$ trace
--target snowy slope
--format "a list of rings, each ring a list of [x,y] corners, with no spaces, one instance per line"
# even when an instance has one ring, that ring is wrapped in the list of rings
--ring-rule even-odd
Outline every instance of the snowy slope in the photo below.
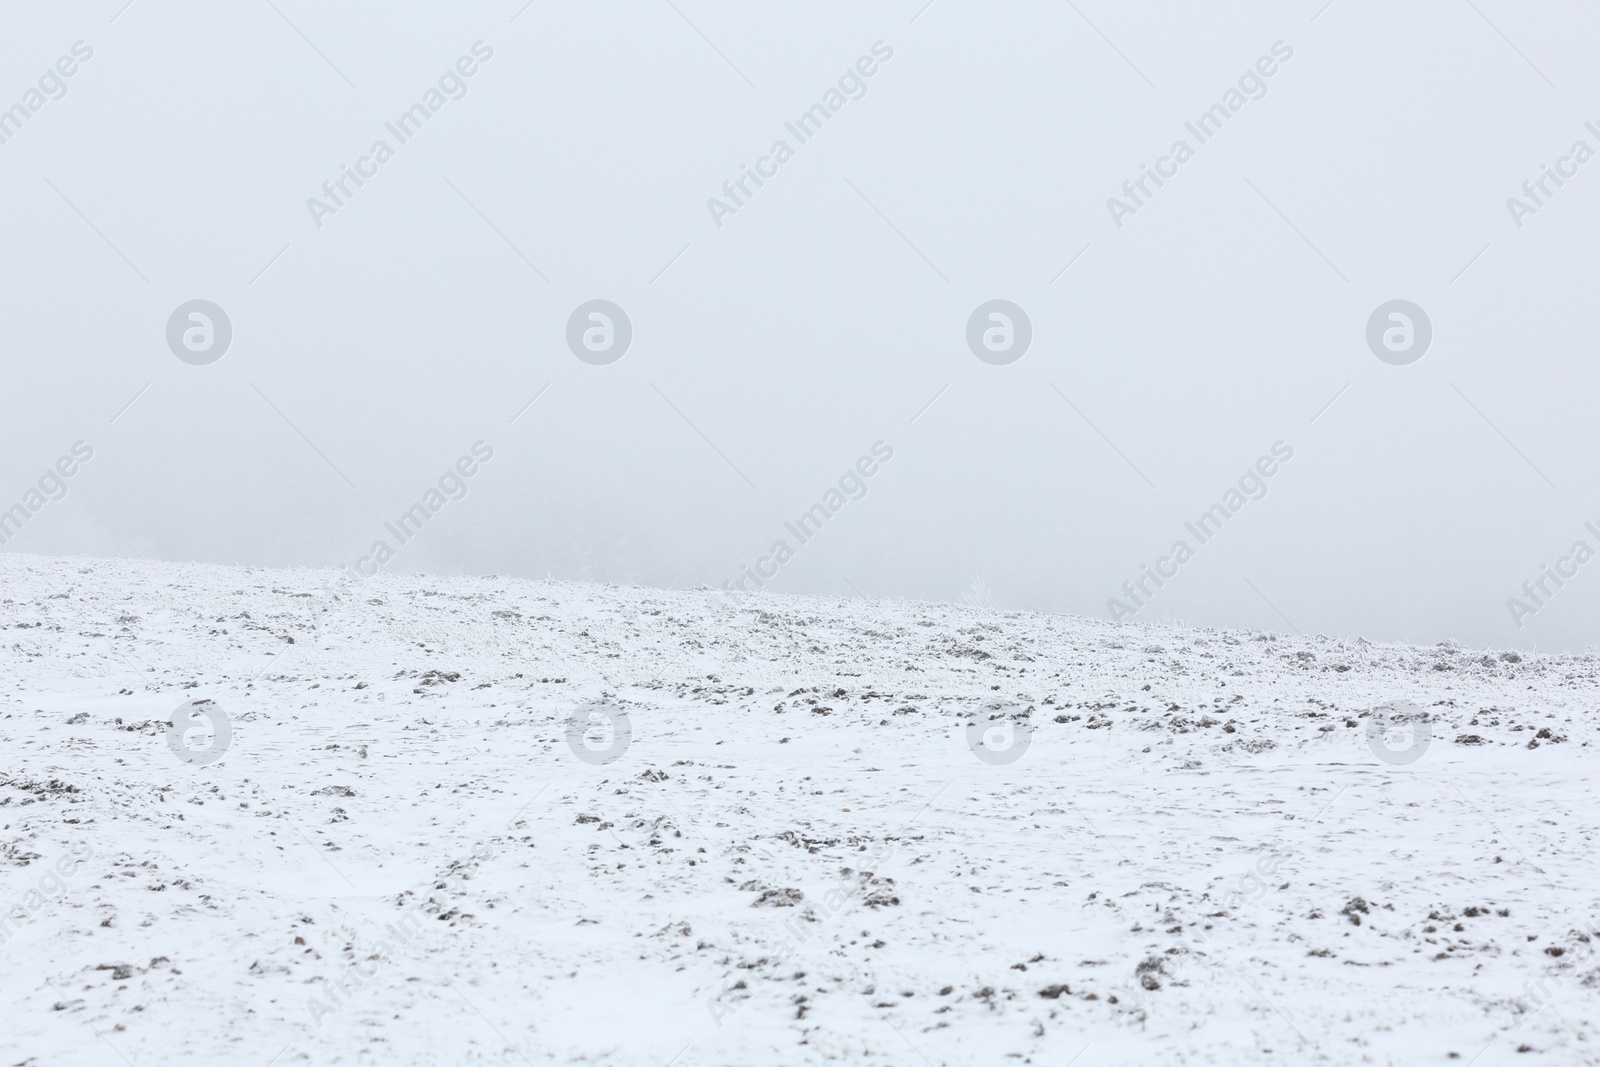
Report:
[[[585,1063],[654,1065],[846,1063],[1198,1064],[1600,1062],[1593,757],[1598,661],[1110,623],[935,605],[630,589],[497,578],[382,577],[354,587],[317,572],[0,555],[0,890],[9,918],[0,932],[0,1063],[15,1064]],[[174,710],[203,700],[230,733],[219,759],[203,728],[168,743]],[[597,701],[626,714],[626,738],[599,724],[569,744],[570,717]],[[1370,709],[1410,703],[1427,719],[1369,738]]]

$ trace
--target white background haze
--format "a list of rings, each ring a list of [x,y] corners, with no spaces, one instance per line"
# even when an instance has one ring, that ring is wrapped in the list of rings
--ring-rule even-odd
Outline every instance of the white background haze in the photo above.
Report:
[[[1600,121],[1593,10],[1481,0],[1224,5],[821,3],[775,8],[710,2],[366,4],[108,2],[9,6],[0,15],[0,108],[14,104],[79,40],[94,54],[0,149],[0,508],[11,507],[80,439],[95,455],[4,550],[271,565],[347,566],[479,439],[495,456],[390,564],[392,570],[508,574],[691,588],[734,579],[880,439],[895,455],[767,587],[780,592],[960,600],[979,578],[999,607],[1107,616],[1107,604],[1279,440],[1295,455],[1137,618],[1470,645],[1585,648],[1600,616],[1600,565],[1585,567],[1518,629],[1506,604],[1600,520],[1591,329],[1600,162],[1589,162],[1519,228],[1506,203]],[[320,229],[306,205],[479,40],[494,57]],[[1135,216],[1114,225],[1106,201],[1160,156],[1277,41],[1294,54]],[[738,212],[715,225],[707,205],[880,40],[894,55]],[[580,363],[563,340],[572,309],[595,297],[617,302],[633,322],[632,347],[609,367]],[[1418,303],[1433,322],[1432,347],[1409,367],[1380,363],[1364,341],[1372,309],[1397,297]],[[172,309],[193,298],[216,301],[232,320],[232,347],[209,367],[180,363],[164,340]],[[966,349],[967,316],[996,297],[1026,309],[1034,340],[1020,362],[990,367]]]

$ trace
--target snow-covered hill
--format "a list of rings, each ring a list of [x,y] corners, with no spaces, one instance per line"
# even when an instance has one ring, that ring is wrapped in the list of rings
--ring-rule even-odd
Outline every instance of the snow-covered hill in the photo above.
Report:
[[[1108,623],[926,604],[631,589],[554,582],[388,575],[357,586],[317,572],[0,555],[0,891],[7,914],[0,931],[0,1056],[6,1064],[586,1063],[650,1065],[877,1063],[1195,1064],[1600,1062],[1593,773],[1599,660]],[[168,726],[179,707],[198,713],[181,734]]]

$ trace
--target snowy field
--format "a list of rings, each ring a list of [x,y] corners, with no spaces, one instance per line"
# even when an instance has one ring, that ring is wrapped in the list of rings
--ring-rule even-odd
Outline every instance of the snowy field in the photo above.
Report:
[[[11,555],[0,556],[0,891],[3,895],[0,1063],[23,1065],[313,1064],[950,1065],[1600,1063],[1594,725],[1600,700],[1595,659],[1100,622],[932,604],[634,589],[509,579],[390,576],[343,587],[328,573]],[[168,725],[183,705],[200,712],[180,732]]]

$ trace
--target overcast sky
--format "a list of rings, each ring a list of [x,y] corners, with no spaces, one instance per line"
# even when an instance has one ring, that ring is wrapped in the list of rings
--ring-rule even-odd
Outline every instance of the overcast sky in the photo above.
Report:
[[[1592,57],[1600,15],[1572,4],[1532,9],[1500,0],[1226,4],[815,2],[784,7],[687,0],[314,4],[301,0],[109,0],[0,10],[0,503],[4,551],[534,576],[682,587],[759,579],[772,592],[973,601],[1015,610],[1553,650],[1589,647],[1600,613],[1600,478],[1595,474],[1594,243],[1600,187],[1600,76]]]

